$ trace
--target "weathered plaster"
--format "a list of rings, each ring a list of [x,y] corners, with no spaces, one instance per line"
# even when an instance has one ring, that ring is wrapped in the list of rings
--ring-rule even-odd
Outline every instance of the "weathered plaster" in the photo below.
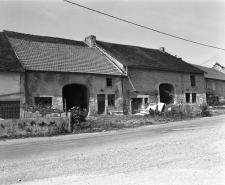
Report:
[[[28,81],[28,94],[30,103],[34,103],[34,98],[37,97],[46,96],[53,97],[53,105],[59,108],[62,107],[62,88],[66,85],[70,84],[74,84],[74,83],[83,85],[87,87],[88,91],[89,114],[97,114],[97,94],[103,93],[104,94],[115,94],[116,99],[115,100],[115,108],[121,108],[121,98],[123,98],[122,77],[116,76],[91,74],[73,73],[67,73],[45,72],[40,72],[30,71],[27,73]],[[107,87],[106,85],[106,78],[113,78],[113,87]]]
[[[23,83],[24,85],[24,80],[23,73],[7,72],[0,72],[0,101],[24,101],[24,88]]]
[[[156,103],[160,101],[159,86],[159,85],[163,83],[167,83],[173,85],[174,91],[175,100],[174,103],[185,103],[186,101],[185,92],[192,93],[197,93],[197,98],[196,96],[197,102],[195,103],[200,103],[200,97],[203,98],[203,102],[205,102],[205,80],[203,74],[192,74],[188,73],[167,71],[159,70],[155,70],[140,68],[135,68],[129,67],[128,71],[129,77],[134,87],[130,84],[128,80],[127,81],[127,91],[128,89],[131,95],[134,88],[140,93],[139,94],[149,95],[150,99],[150,103]],[[190,75],[194,75],[196,80],[196,86],[194,87],[191,86]]]

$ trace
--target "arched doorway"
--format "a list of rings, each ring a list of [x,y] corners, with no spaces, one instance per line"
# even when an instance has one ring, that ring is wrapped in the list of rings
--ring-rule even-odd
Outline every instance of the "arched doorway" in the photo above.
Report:
[[[66,111],[67,111],[73,107],[78,107],[86,109],[88,109],[88,96],[87,87],[83,86],[85,85],[77,84],[71,84],[63,87],[62,91],[63,97],[63,106]]]
[[[165,84],[167,83],[163,84],[160,84],[159,88],[160,98],[160,102],[168,104],[174,103],[174,89],[173,85],[169,84]]]

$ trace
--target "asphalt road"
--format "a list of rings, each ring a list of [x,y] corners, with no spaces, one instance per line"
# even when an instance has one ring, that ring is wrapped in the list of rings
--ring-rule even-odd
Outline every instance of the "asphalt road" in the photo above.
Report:
[[[151,182],[154,184],[166,184],[171,181],[174,184],[208,184],[225,184],[223,177],[224,173],[224,151],[225,137],[224,133],[225,127],[225,116],[216,116],[218,117],[204,118],[161,125],[149,126],[132,129],[108,132],[62,136],[46,138],[31,138],[0,141],[0,184],[95,184],[148,184]],[[204,160],[210,160],[210,168],[206,164]],[[173,175],[168,172],[178,169]],[[176,175],[181,175],[179,179]],[[206,175],[210,175],[207,180]],[[157,172],[163,175],[160,176]],[[153,175],[154,177],[148,175]]]

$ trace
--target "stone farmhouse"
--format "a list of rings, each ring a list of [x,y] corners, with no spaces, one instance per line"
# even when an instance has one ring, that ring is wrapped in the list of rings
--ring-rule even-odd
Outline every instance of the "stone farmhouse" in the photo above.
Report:
[[[126,74],[116,66],[113,62],[93,48],[88,47],[83,41],[75,41],[64,39],[24,34],[7,31],[1,33],[3,39],[8,41],[7,45],[10,45],[16,57],[12,58],[11,61],[5,60],[1,58],[1,63],[7,63],[11,62],[15,69],[18,66],[24,77],[22,81],[16,86],[13,92],[7,92],[5,84],[8,84],[12,77],[12,72],[8,72],[0,75],[5,75],[5,79],[1,87],[1,95],[11,94],[15,91],[20,93],[21,98],[16,99],[19,103],[36,104],[50,104],[57,108],[67,110],[74,106],[78,106],[87,109],[90,114],[99,114],[106,113],[106,107],[123,111],[122,100],[123,102],[123,82]],[[19,74],[14,72],[13,75],[16,76],[14,81],[18,81],[20,78]],[[0,101],[12,101],[4,96]],[[25,85],[19,86],[20,83]],[[10,75],[10,79],[6,77]],[[1,45],[6,44],[1,42]]]
[[[197,65],[193,65],[196,67],[204,71],[206,73],[204,74],[205,80],[206,94],[207,104],[211,105],[211,104],[224,102],[225,100],[225,74],[213,68],[210,68]]]
[[[201,70],[187,63],[181,59],[166,52],[164,48],[156,49],[152,49],[135,46],[124,45],[104,42],[96,40],[96,36],[90,36],[85,39],[85,42],[92,48],[96,48],[100,52],[116,63],[120,68],[122,70],[126,71],[128,76],[125,95],[130,113],[135,113],[146,108],[149,103],[155,103],[162,102],[167,104],[172,103],[172,104],[187,103],[202,103],[206,102],[204,71]]]
[[[206,102],[205,80],[203,71],[166,52],[165,48],[155,49],[109,43],[96,40],[96,36],[89,36],[83,41],[79,41],[43,36],[32,35],[8,31],[0,32],[0,83],[1,87],[0,92],[0,106],[5,103],[34,104],[50,104],[54,107],[63,110],[68,110],[75,106],[77,106],[87,109],[90,115],[114,113],[118,113],[133,114],[141,110],[145,109],[148,104],[162,102],[168,104],[191,103],[202,103]]]

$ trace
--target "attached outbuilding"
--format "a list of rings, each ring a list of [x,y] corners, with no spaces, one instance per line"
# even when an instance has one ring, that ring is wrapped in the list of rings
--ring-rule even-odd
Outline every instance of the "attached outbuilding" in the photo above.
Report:
[[[25,97],[24,90],[24,81],[25,71],[22,66],[15,54],[4,32],[0,32],[0,118],[6,119],[11,118],[19,118],[20,116],[20,111],[19,104],[24,101]]]
[[[126,93],[125,95],[127,104],[130,104],[128,112],[132,113],[136,113],[146,108],[149,104],[161,102],[168,104],[193,103],[197,103],[201,104],[206,102],[205,88],[204,83],[204,72],[179,58],[168,53],[166,51],[164,47],[157,49],[152,49],[135,46],[125,45],[100,41],[96,40],[96,36],[90,36],[84,39],[91,48],[95,48],[113,61],[122,69],[127,72],[128,78],[126,81]]]
[[[80,107],[88,110],[89,115],[100,114],[105,114],[115,110],[123,113],[123,81],[126,76],[127,75],[110,60],[94,48],[90,48],[87,44],[82,41],[77,41],[65,39],[19,33],[8,31],[3,31],[20,62],[23,66],[25,71],[24,89],[25,93],[25,97],[22,103],[31,104],[47,104],[52,106],[57,109],[68,111],[73,107]]]

